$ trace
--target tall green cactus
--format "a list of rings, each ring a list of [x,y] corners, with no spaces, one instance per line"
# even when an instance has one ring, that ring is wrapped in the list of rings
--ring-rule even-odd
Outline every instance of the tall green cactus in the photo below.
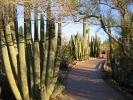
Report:
[[[46,98],[47,100],[49,99],[51,94],[52,94],[52,92],[54,89],[55,81],[53,77],[54,62],[55,58],[56,46],[56,41],[55,43],[56,39],[55,28],[55,24],[54,20],[51,15],[51,5],[50,7],[51,0],[48,0],[49,6],[48,5],[48,10],[47,21],[48,19],[47,24],[46,37],[48,40],[48,52],[47,63],[46,78],[46,95],[47,93]]]
[[[60,17],[59,19],[58,22],[59,20],[58,27],[58,34],[57,43],[56,54],[55,58],[56,56],[54,66],[54,75],[53,73],[54,77],[57,77],[59,73],[59,69],[61,58],[61,53],[60,55],[61,51],[62,39],[61,40],[62,30],[62,20]]]
[[[22,100],[22,97],[20,93],[17,85],[15,79],[13,72],[11,68],[11,64],[10,60],[11,60],[9,57],[8,49],[9,45],[8,46],[6,41],[8,40],[4,39],[7,37],[7,34],[11,34],[6,32],[12,32],[10,30],[9,23],[5,22],[4,24],[5,25],[1,24],[0,25],[1,30],[0,33],[0,37],[1,43],[0,41],[1,47],[1,49],[3,61],[4,65],[7,78],[9,82],[11,88],[13,92],[13,93],[15,96],[17,100]],[[4,11],[6,11],[8,7],[7,6],[3,1],[4,0],[0,1],[0,10],[1,12],[2,10],[3,5],[2,7],[3,4],[4,6]],[[0,23],[4,23],[1,21],[4,19],[5,21],[9,19],[6,19],[2,18],[4,17],[1,17],[0,22]],[[6,30],[4,33],[4,25],[6,26]],[[2,15],[0,16],[4,16],[3,15],[2,11],[0,14]],[[9,41],[11,39],[9,36]],[[7,16],[6,18],[8,17],[8,13]],[[12,54],[11,51],[10,54]],[[11,49],[10,47],[9,49]]]
[[[89,29],[86,28],[86,23],[87,19],[85,17],[83,20],[83,36],[84,40],[83,38],[84,46],[84,50],[85,48],[84,53],[85,59],[88,55],[89,57]]]
[[[74,36],[72,36],[70,42],[69,43],[71,47],[71,51],[70,49],[72,56],[73,54],[74,59],[77,60],[83,60],[88,58],[89,56],[90,51],[89,53],[90,49],[89,51],[90,47],[89,49],[89,38],[88,40],[89,36],[89,30],[87,30],[86,25],[86,18],[84,18],[83,21],[83,36],[81,37],[78,33]]]
[[[18,46],[19,50],[19,55],[18,53],[19,57],[19,62],[20,66],[19,64],[20,70],[20,75],[21,79],[22,91],[23,99],[25,100],[29,100],[30,99],[29,94],[28,84],[27,75],[27,69],[26,62],[25,57],[26,59],[25,54],[25,44],[23,32],[23,28],[21,26],[19,29],[19,48]]]
[[[5,33],[5,38],[8,46],[9,54],[10,55],[12,64],[14,69],[13,70],[14,74],[18,75],[16,74],[18,73],[17,64],[17,55],[16,51],[14,47],[14,42],[12,36],[12,30],[11,25],[12,27],[13,20],[11,20],[13,16],[11,16],[11,13],[13,13],[11,9],[8,7],[8,3],[10,3],[10,0],[9,1],[8,0],[4,1],[4,5],[3,3],[4,7],[4,19]]]
[[[44,40],[45,36],[45,32],[44,34],[45,30],[44,25],[44,15],[42,13],[40,16],[40,54],[41,60],[40,58],[41,62],[40,64],[41,70],[40,68],[42,74],[43,67],[41,66],[43,66],[43,62],[44,58],[43,59],[44,55],[44,50],[43,52],[44,46],[43,47],[44,43],[45,39]]]
[[[0,1],[0,12],[1,16],[5,16],[4,20],[3,22],[0,18],[0,23],[4,23],[2,24],[5,26],[0,25],[0,28],[4,30],[0,30],[0,39],[2,55],[3,60],[6,74],[8,80],[13,93],[17,100],[28,100],[32,99],[43,100],[49,100],[51,95],[53,92],[56,85],[59,71],[60,60],[61,42],[62,26],[61,22],[61,18],[59,18],[58,31],[58,36],[56,39],[55,28],[55,23],[54,19],[51,15],[51,10],[50,3],[51,5],[51,0],[48,1],[49,5],[48,7],[47,22],[47,27],[46,34],[44,34],[44,18],[42,14],[41,17],[41,30],[40,39],[39,41],[38,24],[38,14],[37,7],[35,7],[34,12],[35,17],[34,24],[34,41],[32,41],[31,32],[30,11],[30,1],[28,2],[24,2],[24,32],[22,27],[19,28],[19,32],[17,34],[15,30],[18,30],[13,26],[18,26],[13,24],[14,19],[9,21],[12,17],[8,11],[10,11],[8,5],[5,3],[9,3],[10,0],[6,0],[6,2],[2,2],[4,0]],[[2,13],[2,6],[4,9],[4,13]],[[12,7],[14,6],[10,6],[12,13]],[[13,35],[13,37],[10,36]],[[14,37],[17,36],[19,37]],[[17,43],[18,45],[15,44]]]
[[[12,71],[9,57],[7,46],[4,35],[4,32],[1,32],[1,43],[2,49],[1,47],[2,53],[2,54],[4,65],[7,78],[9,82],[11,88],[13,92],[13,93],[17,100],[22,100],[22,97],[17,86],[17,84],[16,84],[14,75]]]
[[[26,58],[27,71],[28,81],[29,87],[29,91],[30,95],[33,95],[32,89],[34,84],[34,79],[32,78],[34,78],[33,74],[34,76],[33,71],[33,53],[32,46],[33,48],[31,33],[31,28],[30,13],[30,3],[31,5],[30,0],[28,1],[30,2],[24,2],[24,31],[25,45],[26,48],[25,49],[26,54],[25,52]]]
[[[70,48],[70,53],[75,60],[76,57],[75,52],[75,48],[74,43],[75,43],[72,35],[71,34],[71,38],[69,42]]]
[[[70,51],[73,56],[75,60],[83,60],[87,58],[89,56],[89,44],[88,43],[90,42],[86,43],[88,42],[84,40],[84,37],[81,37],[78,33],[74,36],[72,36],[70,41],[69,44],[71,46]],[[85,43],[88,44],[88,45],[85,45]]]
[[[95,57],[99,57],[100,51],[100,46],[101,42],[100,38],[96,35],[94,39],[94,37],[91,37],[90,50],[90,56]]]
[[[97,45],[96,52],[96,57],[99,57],[100,51],[100,46],[101,42],[100,38],[96,35],[96,47]]]
[[[38,24],[38,12],[37,7],[35,7],[34,12],[34,33],[35,31],[34,35],[34,39],[33,52],[34,66],[34,76],[35,74],[34,79],[34,87],[36,92],[35,93],[35,98],[38,99],[39,99],[39,94],[38,96],[40,89],[40,54],[39,39]]]

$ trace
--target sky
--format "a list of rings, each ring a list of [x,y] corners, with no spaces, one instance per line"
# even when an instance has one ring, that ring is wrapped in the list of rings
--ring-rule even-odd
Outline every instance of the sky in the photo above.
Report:
[[[62,25],[62,30],[63,34],[62,32],[63,37],[65,37],[68,41],[70,39],[71,35],[73,35],[77,33],[77,32],[81,34],[82,36],[83,32],[83,24],[81,23],[76,24],[72,23],[69,24],[65,23]],[[97,32],[98,29],[100,29],[96,26],[91,26],[91,25],[88,27],[90,30],[89,34],[91,38],[91,36],[95,36],[96,33],[99,37],[100,37],[102,41],[106,40],[108,37],[104,31],[102,29]],[[24,9],[22,6],[18,6],[17,8],[18,14],[18,26],[24,26],[24,17],[23,13]],[[34,29],[33,31],[34,26],[34,22],[32,20],[32,33],[34,33]],[[34,14],[32,12],[31,15],[31,19],[34,20],[34,16],[33,18]]]
[[[63,33],[66,37],[66,38],[70,39],[70,36],[76,34],[77,32],[81,34],[82,36],[83,32],[83,24],[70,24],[66,25],[66,26],[62,28],[63,32]],[[89,35],[91,39],[91,36],[95,36],[96,33],[101,39],[101,41],[106,41],[104,40],[108,39],[108,37],[105,32],[101,29],[99,31],[99,27],[95,26],[91,26],[87,27],[90,29]]]
[[[81,34],[82,36],[83,32],[83,25],[82,23],[78,24],[80,23],[76,24],[72,23],[68,24],[66,23],[62,25],[62,32],[63,30],[62,36],[66,38],[68,40],[70,39],[71,35],[73,35],[77,33],[77,32]],[[90,28],[89,36],[92,37],[90,36],[95,36],[96,33],[99,37],[100,37],[102,42],[108,39],[108,37],[106,33],[101,29],[103,28],[99,28],[101,27],[95,25],[95,26],[93,25],[88,26],[89,30]],[[18,26],[24,26],[24,17],[23,13],[24,9],[22,6],[18,6],[17,8],[18,14]],[[108,9],[107,6],[102,5],[101,7],[101,11],[102,13],[106,13]],[[116,18],[118,18],[120,16],[117,11],[115,11],[113,12]],[[32,33],[34,33],[34,28],[33,30],[34,26],[34,22],[32,20]],[[31,17],[31,19],[34,20],[34,15],[32,12]],[[133,7],[133,3],[130,7],[131,10]],[[56,30],[57,32],[57,27]]]

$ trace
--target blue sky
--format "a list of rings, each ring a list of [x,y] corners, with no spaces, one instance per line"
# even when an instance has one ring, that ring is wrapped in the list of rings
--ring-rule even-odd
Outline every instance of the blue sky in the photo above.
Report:
[[[68,25],[66,25],[65,27],[63,27],[63,33],[65,35],[66,38],[70,39],[70,36],[77,33],[78,31],[80,34],[83,34],[83,24],[68,24]],[[109,38],[108,37],[106,34],[102,29],[99,30],[99,27],[96,26],[89,26],[90,29],[90,32],[89,32],[90,38],[91,36],[95,36],[96,33],[101,39],[103,41]],[[99,31],[98,30],[99,30]],[[97,32],[98,31],[98,32]]]
[[[78,32],[81,34],[83,34],[83,24],[78,24],[80,23],[76,24],[71,23],[69,24],[66,23],[61,26],[63,26],[62,29],[63,33],[63,37],[65,37],[68,41],[70,39],[71,35],[73,35],[77,33]],[[94,26],[89,26],[90,30],[90,34],[89,32],[90,36],[90,37],[95,35],[95,33],[100,37],[102,41],[106,40],[108,36],[106,34],[106,32],[105,34],[103,30],[102,32],[102,28],[99,32],[96,33],[96,32],[98,29],[98,27]],[[24,26],[24,17],[23,13],[24,9],[22,6],[18,6],[20,7],[17,7],[18,13],[18,26]],[[34,29],[33,31],[34,26],[34,22],[32,21],[32,29],[32,33],[34,33]],[[32,12],[31,17],[32,20],[33,20],[34,16],[33,18],[34,14]]]
[[[83,34],[83,24],[78,24],[80,23],[76,24],[72,24],[73,23],[69,24],[65,25],[67,24],[63,24],[62,30],[63,32],[63,37],[64,37],[68,40],[70,39],[71,35],[73,35],[77,33],[78,32],[81,34]],[[100,28],[99,27],[99,26],[90,25],[89,27],[90,29],[90,34],[89,32],[91,38],[91,36],[95,36],[96,33],[101,39],[101,41],[104,41],[108,39],[108,37],[106,33]],[[19,26],[23,26],[24,24],[24,17],[23,12],[24,10],[22,6],[18,6],[17,9],[19,14],[18,15],[18,24]],[[103,13],[107,14],[108,8],[107,6],[102,5],[101,8],[101,13]],[[113,13],[115,16],[116,19],[117,17],[118,19],[119,15],[118,11],[113,11]],[[34,29],[33,31],[34,25],[33,27],[34,23],[32,20],[32,33],[34,33]],[[33,18],[34,14],[32,12],[31,19],[34,20]],[[133,5],[132,3],[131,5],[130,8],[131,10],[133,7],[132,5]]]
[[[81,34],[83,34],[83,24],[69,24],[64,27],[63,28],[63,33],[66,37],[67,38],[69,39],[71,35],[76,34],[78,32]],[[91,25],[89,26],[90,30],[90,34],[89,32],[91,38],[91,36],[95,36],[96,33],[101,39],[103,41],[107,40],[108,38],[107,34],[98,26],[94,25],[96,26],[92,25]],[[100,9],[102,14],[108,15],[107,14],[107,13],[109,9],[110,8],[105,5],[101,5],[100,8],[102,9]],[[113,14],[116,21],[119,21],[120,17],[120,15],[118,11],[117,10],[113,10],[112,13]],[[130,11],[133,12],[133,4],[132,2],[129,6]],[[112,29],[112,31],[116,37],[118,34]]]

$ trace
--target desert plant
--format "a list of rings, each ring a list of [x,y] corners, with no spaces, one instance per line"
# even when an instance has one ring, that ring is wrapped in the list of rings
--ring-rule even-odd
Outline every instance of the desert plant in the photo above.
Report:
[[[60,60],[61,40],[61,35],[62,31],[61,26],[62,28],[61,22],[61,18],[59,18],[58,31],[58,36],[56,39],[55,28],[55,23],[54,19],[51,14],[51,8],[50,3],[51,5],[51,0],[48,0],[47,21],[46,34],[44,34],[44,17],[45,16],[41,15],[41,34],[38,33],[38,11],[36,5],[34,8],[34,42],[32,39],[30,26],[31,28],[30,11],[30,1],[28,2],[24,2],[24,22],[25,20],[24,26],[24,30],[23,32],[23,27],[19,27],[19,32],[17,34],[15,30],[14,23],[14,19],[12,15],[13,9],[12,11],[12,6],[8,6],[12,0],[6,0],[6,2],[1,2],[0,0],[0,11],[1,16],[5,16],[0,18],[0,22],[4,25],[0,24],[0,29],[1,27],[0,33],[1,49],[4,66],[6,75],[10,85],[12,91],[14,95],[17,100],[28,100],[32,99],[43,100],[49,100],[53,92],[55,93],[54,90],[57,91],[57,79],[59,75]],[[4,13],[2,13],[2,9],[4,9]],[[39,36],[40,34],[40,38],[39,40]]]
[[[99,57],[100,52],[100,48],[101,42],[100,38],[96,35],[94,39],[94,37],[91,37],[90,50],[90,56],[95,57]]]
[[[74,59],[77,60],[82,60],[86,59],[89,55],[89,46],[85,45],[88,44],[89,45],[86,39],[83,38],[85,37],[81,37],[78,33],[76,35],[71,37],[71,39],[69,43],[70,47],[70,51],[73,56]]]
[[[70,47],[70,51],[73,56],[74,59],[77,60],[83,60],[88,58],[90,52],[89,43],[89,29],[86,28],[86,18],[84,18],[83,21],[83,36],[80,36],[78,32],[75,36],[71,36],[71,38],[69,42]]]

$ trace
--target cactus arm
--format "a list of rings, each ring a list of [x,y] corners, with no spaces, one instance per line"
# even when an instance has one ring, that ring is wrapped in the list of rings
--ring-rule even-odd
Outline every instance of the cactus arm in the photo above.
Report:
[[[39,93],[40,89],[40,52],[39,41],[39,37],[38,26],[39,28],[38,23],[38,13],[37,8],[34,8],[34,17],[35,15],[34,20],[34,31],[35,29],[34,33],[35,31],[34,36],[34,45],[33,50],[34,48],[33,52],[34,64],[34,79],[35,77],[34,84],[34,90],[35,88],[34,92],[35,90],[34,95],[37,100],[38,99],[40,98],[39,94],[41,93]]]
[[[43,63],[44,59],[43,61],[44,57],[44,50],[43,52],[44,44],[43,46],[44,42],[44,18],[43,14],[39,15],[41,16],[40,19],[40,55],[41,59],[39,60],[41,60],[40,64],[41,70],[41,75],[42,73],[43,67]]]
[[[34,73],[35,77],[34,75],[35,79],[34,85],[35,87],[34,86],[35,89],[35,97],[38,98],[39,91],[40,87],[40,55],[39,42],[37,41],[34,42],[34,48],[33,46],[34,50],[34,57],[33,55],[34,59]]]
[[[5,40],[4,31],[2,30],[3,28],[2,23],[2,19],[4,18],[0,17],[0,30],[1,28],[0,33],[0,43],[2,55],[4,65],[7,78],[9,82],[9,84],[11,88],[11,90],[12,90],[14,95],[17,100],[22,100],[22,98],[16,83],[15,80],[14,76],[13,75],[12,68],[11,70],[11,65],[8,52],[7,45]],[[2,16],[2,9],[3,5],[2,7],[3,0],[1,0],[0,3],[0,16]]]
[[[62,19],[60,17],[59,20],[60,23],[58,23],[58,34],[57,43],[56,54],[55,58],[56,56],[54,66],[54,77],[57,77],[58,75],[60,66],[61,56],[60,51],[61,53],[61,41],[62,27],[62,22],[61,24]]]
[[[7,48],[8,47],[4,46],[6,44],[2,43],[3,47],[2,48],[2,54],[5,68],[5,71],[10,85],[16,99],[18,100],[22,100],[22,98],[17,86],[15,82],[15,77],[14,79],[13,72],[12,71],[10,62]],[[3,40],[2,39],[2,41],[3,41]]]
[[[7,3],[9,3],[8,0],[6,0],[4,3],[4,19],[5,33],[6,41],[10,56],[11,62],[13,66],[13,72],[15,73],[15,77],[16,76],[18,72],[18,70],[17,66],[18,68],[17,63],[16,52],[14,46],[11,31],[12,33],[11,28],[11,26],[12,18],[13,17],[9,16],[9,13],[8,8],[9,10]]]
[[[48,0],[48,8],[47,12],[48,10],[47,19],[47,26],[46,33],[46,37],[48,40],[48,51],[47,62],[46,77],[46,100],[49,100],[50,96],[52,93],[53,92],[56,80],[56,79],[53,78],[53,74],[54,62],[55,58],[56,46],[56,38],[55,29],[55,25],[54,18],[52,18],[51,13],[51,0]]]
[[[49,27],[50,27],[49,35],[49,39],[48,52],[47,65],[47,73],[46,80],[47,78],[46,82],[46,86],[50,84],[51,84],[53,77],[53,73],[54,63],[55,57],[54,59],[55,55],[56,48],[56,44],[55,39],[56,41],[55,32],[55,25],[53,21],[50,21]]]
[[[31,30],[31,26],[30,15],[30,4],[31,0],[28,1],[30,2],[25,2],[24,0],[24,31],[25,43],[26,47],[25,50],[26,54],[26,58],[27,72],[28,81],[29,87],[29,91],[32,98],[33,94],[33,90],[32,92],[33,88],[32,90],[34,83],[33,66],[34,65],[33,62],[33,52],[32,48],[33,44],[32,46],[33,42],[32,44]]]
[[[41,81],[41,100],[44,100],[42,99],[46,98],[46,83],[45,85],[46,81],[46,73],[47,63],[48,49],[48,40],[45,39],[45,43],[43,43],[43,49],[44,53],[43,62],[43,67],[42,65],[43,69],[42,67]]]
[[[44,39],[44,17],[42,13],[40,19],[41,20],[40,23],[40,41],[42,41],[43,43]]]
[[[27,70],[26,61],[25,57],[26,59],[25,54],[25,45],[23,33],[23,29],[21,26],[19,29],[19,58],[20,70],[20,74],[22,87],[23,99],[25,100],[29,100],[30,97],[29,96],[28,84],[27,77]]]
[[[11,21],[11,26],[10,24],[11,28],[11,32],[13,40],[14,47],[15,49],[16,55],[17,57],[18,51],[16,38],[15,27],[15,23],[14,22],[16,17],[15,6],[15,0],[9,0],[9,11],[10,9],[9,14],[10,18],[12,18]],[[15,14],[15,18],[14,16]],[[16,25],[17,25],[17,24],[16,23]]]

